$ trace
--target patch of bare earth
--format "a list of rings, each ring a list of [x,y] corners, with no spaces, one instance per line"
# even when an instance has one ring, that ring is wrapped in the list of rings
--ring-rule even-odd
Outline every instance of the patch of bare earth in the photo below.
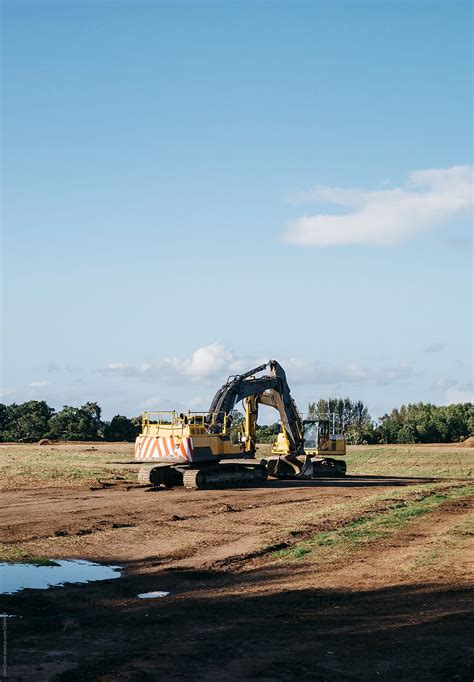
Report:
[[[332,680],[472,680],[470,637],[472,598],[468,589],[472,570],[471,501],[467,498],[450,501],[374,543],[361,544],[349,553],[326,552],[291,561],[277,559],[275,550],[347,521],[366,510],[384,506],[375,497],[392,498],[414,481],[366,477],[353,478],[305,483],[275,483],[258,490],[205,491],[128,489],[122,485],[105,490],[45,488],[4,493],[0,529],[3,546],[53,558],[77,557],[123,565],[124,575],[116,580],[42,590],[27,590],[0,598],[0,610],[22,617],[8,620],[8,675],[13,680],[249,680],[327,679]],[[137,599],[137,594],[153,590],[170,591],[169,597],[151,601]]]

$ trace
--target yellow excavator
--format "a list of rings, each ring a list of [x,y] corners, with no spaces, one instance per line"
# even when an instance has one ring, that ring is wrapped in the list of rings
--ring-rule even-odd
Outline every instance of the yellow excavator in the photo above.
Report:
[[[265,465],[268,475],[279,478],[304,477],[316,478],[323,477],[338,477],[346,475],[347,466],[344,460],[335,458],[346,456],[346,444],[344,436],[335,432],[335,422],[331,423],[329,419],[322,419],[309,414],[305,420],[301,417],[295,405],[293,405],[295,412],[292,433],[282,420],[280,430],[273,443],[271,457],[259,460]],[[281,407],[278,403],[278,396],[272,390],[246,399],[246,410],[242,438],[245,449],[255,453],[257,429],[258,404],[263,404],[277,409],[281,412]],[[303,442],[303,450],[294,444]],[[307,477],[303,472],[311,474]]]
[[[243,374],[230,376],[225,384],[217,391],[207,412],[145,412],[142,416],[142,430],[135,443],[135,459],[142,464],[137,479],[143,484],[172,487],[182,485],[188,488],[202,489],[261,485],[269,475],[278,478],[307,478],[345,475],[345,462],[326,456],[326,452],[337,455],[345,453],[345,443],[341,437],[329,436],[329,421],[302,420],[292,397],[283,368],[277,361],[272,360]],[[271,457],[260,460],[256,458],[256,440],[258,404],[270,405],[279,411],[281,422],[281,432],[275,441]],[[232,443],[230,438],[231,414],[236,404],[244,400],[246,409],[243,434],[238,444]],[[305,448],[305,432],[308,437],[308,449]],[[310,431],[314,436],[311,440]]]

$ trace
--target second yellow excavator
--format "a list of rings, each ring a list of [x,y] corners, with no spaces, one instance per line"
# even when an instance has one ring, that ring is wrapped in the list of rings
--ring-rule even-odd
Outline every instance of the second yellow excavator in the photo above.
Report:
[[[268,475],[280,478],[303,477],[315,478],[345,476],[347,467],[344,460],[334,458],[346,455],[346,443],[343,435],[335,433],[335,425],[331,428],[329,419],[323,419],[310,415],[305,420],[301,416],[292,400],[293,419],[289,422],[285,418],[281,420],[280,432],[274,440],[271,456],[260,459],[260,463],[265,465]],[[258,404],[262,404],[275,408],[283,415],[280,397],[273,388],[261,394],[247,398],[243,437],[244,447],[247,452],[255,452],[257,431]]]

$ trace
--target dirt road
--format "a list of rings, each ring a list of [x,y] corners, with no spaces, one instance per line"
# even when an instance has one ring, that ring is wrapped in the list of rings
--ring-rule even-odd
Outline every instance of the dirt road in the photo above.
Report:
[[[405,507],[421,488],[415,480],[356,477],[298,484],[277,482],[257,490],[211,491],[160,490],[155,492],[119,483],[110,489],[92,490],[85,486],[67,489],[19,490],[2,494],[1,540],[28,553],[56,558],[79,557],[123,566],[123,576],[117,580],[42,590],[27,590],[0,598],[0,610],[19,616],[8,620],[8,675],[14,680],[112,680],[201,679],[205,680],[384,679],[391,680],[472,679],[469,621],[470,535],[463,529],[472,507],[467,497],[449,499],[373,543],[365,539],[354,544],[311,545],[311,553],[296,559],[303,540],[339,532],[339,527],[379,518],[402,493]],[[169,597],[152,601],[137,600],[137,594],[152,590],[170,591]],[[280,554],[294,549],[295,554],[284,558]],[[436,549],[439,555],[435,562],[430,557]]]
[[[311,512],[330,511],[333,506],[383,491],[394,485],[415,483],[416,479],[388,479],[381,477],[349,477],[345,479],[329,481],[286,482],[270,481],[262,489],[207,491],[171,490],[163,489],[155,490],[119,484],[104,490],[65,489],[31,490],[2,493],[4,507],[0,520],[0,537],[19,542],[34,555],[87,558],[99,561],[137,563],[152,559],[154,565],[175,566],[178,561],[194,568],[255,551],[268,544],[281,542],[281,528],[304,530]]]

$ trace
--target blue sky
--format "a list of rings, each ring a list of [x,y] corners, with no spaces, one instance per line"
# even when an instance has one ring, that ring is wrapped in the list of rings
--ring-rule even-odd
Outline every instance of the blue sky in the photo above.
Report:
[[[468,2],[13,2],[3,1],[3,241],[4,269],[3,402],[45,399],[56,407],[98,399],[106,416],[155,408],[204,409],[227,376],[274,356],[285,366],[297,403],[303,410],[308,400],[343,394],[367,402],[375,418],[400,403],[422,400],[440,404],[469,400],[472,394],[472,272],[470,175],[472,171],[472,5]]]

